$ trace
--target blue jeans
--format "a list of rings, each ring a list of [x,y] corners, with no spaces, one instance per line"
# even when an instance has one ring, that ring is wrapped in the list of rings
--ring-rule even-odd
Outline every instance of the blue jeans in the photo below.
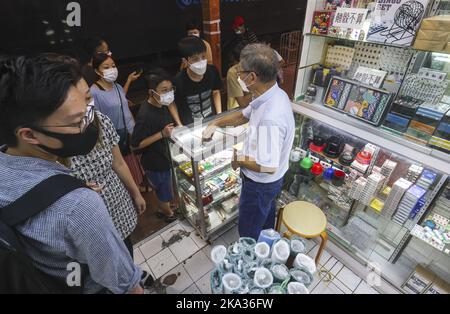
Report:
[[[239,208],[239,223],[238,228],[240,237],[248,237],[258,239],[261,231],[267,229],[274,228],[275,224],[276,206],[276,199],[281,190],[283,182],[283,178],[277,181],[270,183],[257,183],[243,176]]]

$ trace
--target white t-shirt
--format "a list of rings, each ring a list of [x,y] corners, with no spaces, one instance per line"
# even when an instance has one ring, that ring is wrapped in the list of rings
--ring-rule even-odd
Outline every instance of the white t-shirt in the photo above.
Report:
[[[289,156],[293,145],[295,129],[295,122],[290,100],[286,93],[275,84],[271,89],[250,103],[250,105],[243,110],[243,114],[249,121],[249,127],[244,142],[242,155],[247,156],[255,160],[258,165],[269,168],[275,168],[278,170],[273,174],[256,172],[243,168],[242,170],[245,176],[256,182],[263,183],[271,183],[277,181],[283,177],[289,168]]]

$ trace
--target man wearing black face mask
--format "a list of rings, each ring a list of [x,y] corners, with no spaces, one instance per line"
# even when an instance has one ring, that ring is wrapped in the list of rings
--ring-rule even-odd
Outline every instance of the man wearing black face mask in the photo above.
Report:
[[[85,95],[76,87],[81,78],[80,70],[74,65],[49,59],[45,55],[33,57],[18,57],[0,61],[0,143],[7,143],[0,150],[0,222],[6,223],[8,206],[15,203],[41,182],[58,175],[69,175],[69,170],[57,163],[57,159],[90,153],[97,142],[99,131],[93,122],[94,116],[92,104],[87,105]],[[88,268],[88,272],[84,273],[80,288],[82,293],[97,293],[106,289],[114,293],[143,293],[140,282],[142,272],[133,262],[123,242],[117,232],[102,200],[98,194],[90,189],[81,187],[66,194],[42,211],[21,223],[13,225],[20,243],[35,268],[62,284],[67,284],[72,271],[71,262]]]

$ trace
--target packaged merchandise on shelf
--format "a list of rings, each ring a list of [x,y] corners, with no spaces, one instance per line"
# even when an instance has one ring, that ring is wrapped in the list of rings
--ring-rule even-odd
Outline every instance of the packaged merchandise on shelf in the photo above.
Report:
[[[435,105],[427,103],[423,103],[418,109],[415,116],[411,121],[408,129],[406,135],[413,137],[419,141],[427,143],[430,141],[432,136],[435,132],[445,115],[450,109],[450,105],[441,103]]]
[[[414,185],[406,191],[399,205],[397,210],[392,219],[399,224],[402,225],[410,218],[412,214],[418,212],[423,205],[423,197],[425,196],[426,190],[416,185]]]
[[[409,167],[405,179],[414,183],[418,180],[419,177],[422,173],[424,169],[423,167],[419,165],[414,164]]]
[[[405,49],[394,47],[382,46],[382,52],[379,58],[379,68],[384,71],[388,72],[387,79],[388,81],[401,82],[401,81],[408,70],[409,63],[413,55],[413,51]]]
[[[441,81],[430,78],[424,77],[418,74],[408,74],[405,79],[400,91],[400,96],[413,98],[418,99],[424,102],[435,104],[441,101],[445,93],[449,83],[447,80]]]
[[[311,29],[311,33],[315,34],[326,35],[327,35],[330,27],[331,26],[334,14],[334,11],[328,10],[325,10],[321,11],[315,11],[313,16],[313,20]]]
[[[334,67],[341,68],[344,70],[349,70],[350,66],[351,66],[355,51],[354,48],[338,45],[329,46],[327,50],[327,54],[325,60],[325,65],[328,67]]]
[[[418,29],[425,14],[429,0],[413,0],[415,1],[405,0],[393,1],[388,3],[384,0],[378,0],[373,16],[367,39],[369,41],[378,42],[403,46],[411,46],[415,38]]]
[[[369,206],[375,196],[380,190],[383,186],[385,179],[385,177],[379,173],[372,173],[367,179],[367,181],[363,190],[361,194],[360,201],[363,205]]]
[[[398,179],[393,185],[389,194],[385,202],[383,213],[386,217],[392,217],[400,202],[407,190],[411,187],[413,183],[403,178]]]
[[[450,153],[450,111],[448,111],[439,124],[429,142],[430,146],[442,151],[449,153]]]
[[[367,179],[361,176],[357,180],[353,181],[351,189],[349,193],[349,196],[354,199],[358,201],[361,197],[362,191],[364,190],[365,186],[367,183]]]
[[[334,67],[329,68],[321,66],[313,67],[314,71],[315,70],[312,83],[317,86],[322,87],[327,87],[329,84],[332,77],[336,76],[340,76],[342,73],[342,69],[338,68],[332,68]]]
[[[383,51],[383,47],[381,45],[370,43],[357,41],[354,47],[355,51],[354,56],[351,67],[346,77],[353,77],[359,67],[362,66],[373,69],[380,69],[380,59]]]
[[[381,123],[386,111],[389,107],[391,101],[392,95],[391,93],[364,85],[357,84],[356,82],[334,77],[333,77],[329,85],[325,95],[324,102],[325,105],[337,110],[342,111],[349,115],[374,125],[378,125]]]
[[[429,190],[430,188],[434,183],[437,177],[437,173],[430,170],[425,169],[422,173],[421,177],[420,177],[416,183],[419,186],[426,190]]]
[[[410,122],[414,117],[419,107],[423,102],[417,99],[408,96],[406,97],[398,97],[392,104],[390,112],[387,116],[383,125],[389,128],[397,131],[401,133],[406,133],[409,126]]]

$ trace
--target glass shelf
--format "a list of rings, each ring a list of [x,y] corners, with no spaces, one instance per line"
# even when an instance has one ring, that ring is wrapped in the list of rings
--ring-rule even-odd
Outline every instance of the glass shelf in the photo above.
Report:
[[[333,126],[341,130],[350,134],[354,134],[368,142],[372,143],[378,146],[383,147],[399,155],[420,163],[432,169],[439,170],[450,175],[450,154],[443,153],[431,148],[398,136],[386,131],[381,128],[376,127],[355,119],[347,115],[331,109],[318,102],[312,103],[308,103],[303,100],[293,104],[294,112],[299,113],[313,119]]]
[[[310,33],[305,33],[307,34],[303,34],[307,37],[315,37],[333,40],[340,41],[348,43],[355,43],[359,42],[364,43],[377,45],[396,48],[400,48],[406,50],[424,52],[430,52],[446,54],[450,55],[450,53],[448,53],[444,51],[438,51],[419,49],[415,48],[411,46],[405,46],[386,43],[369,41],[365,40],[361,40],[348,38],[343,38],[329,35],[325,35]]]

